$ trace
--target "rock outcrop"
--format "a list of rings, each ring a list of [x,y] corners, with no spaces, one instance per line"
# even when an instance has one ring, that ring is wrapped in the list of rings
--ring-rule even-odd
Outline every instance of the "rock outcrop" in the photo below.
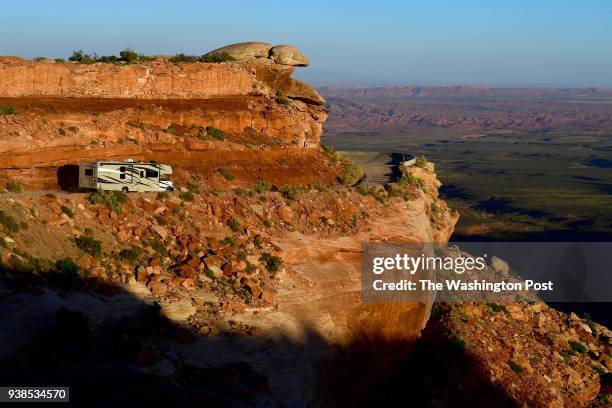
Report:
[[[302,66],[304,67],[309,65],[309,59],[301,52],[296,48],[292,46],[288,45],[279,45],[271,48],[271,58],[277,63],[285,65],[298,66]]]
[[[269,59],[278,64],[289,66],[296,66],[305,67],[309,65],[310,61],[303,53],[293,46],[284,44],[275,46],[264,42],[243,42],[225,46],[209,52],[208,55],[227,55],[238,61],[244,61],[256,59]]]
[[[243,42],[225,46],[209,52],[208,54],[213,55],[226,54],[238,61],[243,61],[258,58],[269,58],[270,52],[273,46],[271,44],[263,42]]]
[[[278,64],[268,56],[265,43],[241,43],[214,51],[230,52],[238,61],[219,63],[174,63],[165,58],[131,64],[97,63],[93,64],[61,63],[49,60],[29,61],[15,57],[0,57],[0,106],[10,106],[14,113],[0,116],[0,175],[20,179],[27,185],[49,188],[57,184],[56,170],[59,166],[99,159],[165,160],[175,165],[200,165],[204,168],[226,163],[255,162],[272,164],[269,158],[295,155],[309,157],[318,145],[327,111],[319,106],[325,102],[313,88],[290,77],[295,66]],[[221,130],[223,137],[212,138],[206,134],[209,127]],[[285,94],[287,101],[278,98],[281,93]]]

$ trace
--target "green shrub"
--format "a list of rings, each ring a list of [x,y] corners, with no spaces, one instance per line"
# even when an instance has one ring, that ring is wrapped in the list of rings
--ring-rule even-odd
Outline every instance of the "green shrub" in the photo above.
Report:
[[[228,236],[224,238],[224,239],[220,241],[221,244],[225,246],[236,247],[237,245],[236,241],[233,237],[229,236]]]
[[[200,59],[196,56],[192,55],[187,55],[183,53],[180,53],[168,59],[170,62],[177,63],[192,63],[200,61],[198,60]]]
[[[121,250],[119,254],[120,259],[127,261],[131,263],[132,263],[142,256],[144,252],[142,248],[137,246],[133,246],[130,248]]]
[[[465,340],[464,340],[459,337],[455,335],[451,335],[449,339],[449,346],[451,350],[456,352],[460,352],[460,353],[465,351],[467,346]]]
[[[424,155],[420,155],[415,158],[415,161],[414,166],[422,168],[424,168],[427,163],[427,160],[425,156]]]
[[[225,52],[222,52],[218,53],[209,53],[202,55],[201,60],[202,62],[209,63],[218,63],[230,61],[235,61],[236,59],[227,53]]]
[[[259,260],[265,264],[267,270],[274,275],[279,271],[282,266],[282,259],[267,252],[263,252],[260,257]]]
[[[289,99],[287,98],[283,92],[279,90],[276,94],[276,102],[282,105],[289,105],[290,103]]]
[[[425,192],[426,190],[425,182],[420,178],[413,175],[412,174],[404,173],[401,178],[399,182],[400,185],[408,185],[416,187],[420,189]]]
[[[155,215],[154,217],[156,220],[158,225],[163,226],[167,225],[167,220],[161,215]]]
[[[75,238],[75,242],[78,248],[87,253],[95,257],[101,257],[102,253],[102,246],[101,241],[97,240],[90,236],[86,235],[82,235]]]
[[[68,58],[69,61],[76,62],[84,64],[92,64],[96,62],[96,58],[98,58],[94,55],[87,54],[82,50],[76,50],[78,51],[73,51],[72,55]]]
[[[62,205],[60,209],[65,214],[70,218],[74,218],[74,212],[68,207],[64,205]]]
[[[139,54],[129,48],[124,50],[120,51],[120,58],[122,61],[129,62],[134,62],[138,61],[141,57]]]
[[[237,219],[232,217],[232,218],[227,221],[227,224],[230,229],[234,232],[238,232],[240,229],[241,224],[240,223]]]
[[[65,60],[62,58],[57,58],[53,60],[57,63],[65,63]]]
[[[173,123],[164,130],[166,133],[177,136],[181,136],[185,134],[184,133],[180,125],[176,124],[177,123]]]
[[[127,125],[133,127],[144,130],[145,128],[146,130],[146,124],[140,121],[135,120],[131,120],[127,122]]]
[[[91,193],[88,198],[92,204],[103,204],[112,211],[119,213],[122,211],[123,204],[127,202],[128,198],[126,194],[122,192],[116,191],[110,191],[98,190]]]
[[[570,339],[569,344],[572,349],[573,350],[583,354],[586,352],[586,347],[582,344],[578,342],[571,340]]]
[[[224,168],[219,168],[218,171],[227,181],[231,181],[235,180],[236,177],[228,170]]]
[[[3,105],[1,106],[0,107],[0,116],[7,115],[13,115],[17,114],[17,112],[13,106],[9,105]]]
[[[257,193],[261,194],[272,189],[272,184],[261,179],[252,187],[253,191]]]
[[[70,275],[77,275],[79,271],[79,267],[72,259],[68,258],[63,258],[55,262],[55,268],[58,272]]]
[[[156,196],[156,199],[161,200],[169,197],[169,193],[167,192],[158,192]]]
[[[0,224],[3,226],[4,230],[10,233],[14,233],[19,231],[21,227],[20,226],[20,225],[15,218],[5,213],[4,211],[0,210]]]
[[[190,191],[186,191],[188,192],[181,192],[179,195],[180,198],[184,201],[192,202],[195,198],[194,194]]]
[[[324,182],[318,179],[316,179],[313,183],[313,188],[320,192],[323,192],[327,190],[327,187]]]
[[[340,177],[340,181],[343,185],[348,186],[352,186],[364,177],[364,170],[359,166],[353,162],[345,158],[342,165],[343,169],[343,173]]]
[[[20,183],[17,181],[9,181],[11,182],[7,183],[6,189],[11,192],[17,193],[21,193],[22,192],[22,188],[21,183]]]
[[[295,198],[300,192],[300,191],[299,187],[293,186],[284,186],[281,191],[283,195],[287,198],[291,200]]]
[[[78,130],[78,128],[74,126],[71,126],[67,128],[68,130],[69,131],[73,133],[76,133]]]
[[[225,135],[223,131],[213,126],[207,126],[206,128],[206,132],[208,136],[213,137],[211,138],[219,140],[223,140],[225,139]]]
[[[66,132],[64,128],[60,128],[59,127],[58,132],[61,136],[66,136]]]
[[[506,308],[505,306],[497,304],[498,303],[487,303],[487,305],[494,313],[498,313],[502,312],[505,313],[509,313]]]
[[[508,364],[513,371],[518,375],[519,374],[523,371],[523,369],[519,364],[512,360],[508,360]]]
[[[216,278],[213,271],[207,267],[204,270],[205,275],[209,278],[214,280]]]

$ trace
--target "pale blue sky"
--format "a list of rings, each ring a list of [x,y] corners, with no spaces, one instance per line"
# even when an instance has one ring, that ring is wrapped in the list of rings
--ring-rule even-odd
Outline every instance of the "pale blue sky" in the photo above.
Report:
[[[255,40],[296,45],[311,58],[312,66],[296,74],[315,83],[386,84],[487,84],[505,86],[612,86],[612,0],[525,0],[323,1],[314,0],[294,2],[282,1],[172,1],[108,0],[87,4],[83,1],[23,1],[3,2],[0,15],[0,55],[67,57],[75,48],[107,55],[128,47],[147,54],[202,53],[229,43]]]

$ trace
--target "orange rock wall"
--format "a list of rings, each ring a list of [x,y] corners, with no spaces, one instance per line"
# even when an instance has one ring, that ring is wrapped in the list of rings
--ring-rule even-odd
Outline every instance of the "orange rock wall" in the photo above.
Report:
[[[52,61],[34,62],[15,57],[2,57],[0,61],[0,96],[13,97],[43,96],[144,98],[153,99],[178,98],[205,98],[224,95],[246,95],[254,91],[255,75],[242,64],[222,63],[218,64],[188,63],[175,64],[160,60],[137,64],[121,65],[102,63],[93,64],[59,63]]]

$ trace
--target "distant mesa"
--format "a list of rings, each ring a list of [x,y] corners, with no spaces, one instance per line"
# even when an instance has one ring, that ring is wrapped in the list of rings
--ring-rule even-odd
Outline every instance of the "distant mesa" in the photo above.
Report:
[[[293,46],[284,44],[275,46],[271,44],[263,42],[242,42],[228,45],[214,50],[208,53],[209,55],[220,54],[226,54],[238,61],[245,61],[255,59],[270,59],[278,64],[292,66],[298,66],[305,67],[309,65],[309,60],[303,53]]]

